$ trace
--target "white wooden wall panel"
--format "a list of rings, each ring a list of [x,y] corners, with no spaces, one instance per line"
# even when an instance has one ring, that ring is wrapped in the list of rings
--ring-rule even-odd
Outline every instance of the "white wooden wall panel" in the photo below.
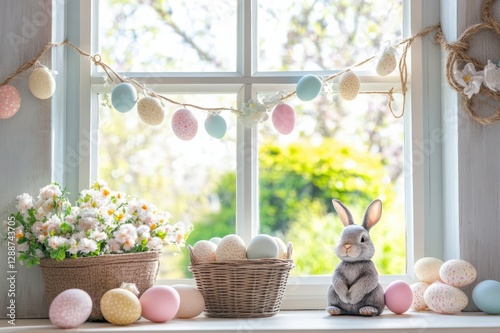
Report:
[[[480,125],[469,119],[459,97],[458,104],[458,170],[459,192],[459,230],[460,238],[459,242],[461,258],[470,262],[476,267],[478,273],[477,282],[464,289],[470,298],[473,287],[480,281],[488,279],[500,280],[500,186],[500,123],[487,126]],[[500,60],[500,36],[492,33],[481,33],[471,39],[471,44],[470,54],[485,64],[489,58],[496,63]],[[458,29],[459,35],[468,27],[481,21],[481,7],[482,1],[472,0],[459,0],[458,5]],[[495,18],[500,21],[500,1],[494,3]],[[471,300],[466,310],[471,311],[478,310]]]
[[[51,181],[51,100],[39,100],[32,96],[28,88],[28,73],[13,80],[11,84],[19,90],[21,97],[21,107],[17,114],[11,118],[0,121],[0,212],[4,212],[17,195],[25,192],[36,195],[40,187]],[[0,8],[0,81],[2,81],[24,62],[33,58],[46,43],[51,41],[51,0],[1,0]],[[47,307],[45,303],[42,278],[38,267],[27,268],[18,264],[16,278],[16,318],[29,318],[47,316]],[[10,300],[7,293],[8,288],[7,273],[7,247],[2,243],[0,250],[0,305],[2,309],[0,317],[5,318],[7,305]],[[50,65],[50,52],[42,60],[43,65]]]

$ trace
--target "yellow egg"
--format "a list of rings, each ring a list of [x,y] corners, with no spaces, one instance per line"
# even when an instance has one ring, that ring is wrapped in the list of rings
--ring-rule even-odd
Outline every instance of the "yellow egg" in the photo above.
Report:
[[[108,291],[103,295],[100,302],[101,312],[105,319],[112,324],[121,326],[128,325],[136,321],[140,318],[142,310],[141,304],[137,296],[127,289],[117,288]]]
[[[144,97],[139,100],[137,104],[137,108],[138,114],[143,122],[149,125],[155,126],[161,124],[164,118],[164,111],[158,99],[151,97]]]
[[[436,281],[440,281],[440,276],[439,272],[442,265],[443,261],[437,258],[429,257],[425,257],[420,259],[415,263],[414,268],[416,277],[421,281],[431,284]]]
[[[245,244],[243,240],[240,236],[233,234],[229,234],[222,238],[216,249],[216,260],[219,261],[231,260],[246,259],[246,248]]]
[[[359,92],[360,86],[360,81],[358,77],[355,73],[349,70],[342,74],[339,80],[339,93],[341,98],[345,100],[351,100],[355,99]]]
[[[287,259],[287,247],[285,243],[278,237],[274,237],[278,245],[279,250],[278,255],[278,259]]]
[[[31,74],[28,82],[31,93],[36,97],[40,99],[48,99],[54,94],[55,90],[55,81],[52,75],[49,70],[45,67],[39,67],[34,70]]]
[[[193,286],[179,284],[171,286],[179,293],[180,299],[180,304],[179,308],[175,317],[181,319],[187,319],[195,317],[199,315],[204,311],[205,305],[205,301],[203,296],[197,288]]]
[[[209,241],[203,240],[199,240],[201,241],[196,242],[193,248],[194,259],[195,258],[197,262],[208,262],[215,261],[216,259],[216,251],[217,245],[214,243]]]

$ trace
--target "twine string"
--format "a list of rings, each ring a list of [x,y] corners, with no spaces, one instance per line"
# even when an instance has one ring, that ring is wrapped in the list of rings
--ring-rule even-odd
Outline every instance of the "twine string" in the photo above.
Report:
[[[181,103],[159,94],[147,88],[145,84],[134,79],[127,79],[103,62],[101,56],[97,54],[92,55],[84,51],[68,40],[57,43],[49,43],[43,47],[33,59],[24,63],[13,73],[6,79],[0,83],[0,87],[9,83],[13,78],[30,69],[36,66],[47,51],[55,47],[67,45],[73,49],[85,58],[89,60],[97,67],[101,67],[107,78],[113,84],[127,82],[135,86],[138,92],[148,95],[178,106],[185,107],[189,107],[214,113],[225,111],[230,111],[237,114],[243,114],[243,111],[230,107],[219,107],[209,108],[193,104],[185,103]],[[404,115],[405,109],[408,78],[408,74],[407,55],[412,43],[418,38],[422,38],[435,31],[442,34],[439,24],[429,27],[412,36],[397,43],[394,47],[403,46],[403,50],[399,65],[401,88],[401,93],[403,97],[402,110],[399,114],[395,113],[392,106],[394,99],[394,87],[387,91],[359,92],[363,94],[383,94],[388,96],[388,107],[392,115],[396,118],[400,118]],[[323,79],[322,84],[330,81],[353,69],[361,66],[377,58],[377,56],[372,56]],[[281,97],[280,100],[285,100],[295,95],[296,90]],[[449,46],[450,49],[455,46]]]

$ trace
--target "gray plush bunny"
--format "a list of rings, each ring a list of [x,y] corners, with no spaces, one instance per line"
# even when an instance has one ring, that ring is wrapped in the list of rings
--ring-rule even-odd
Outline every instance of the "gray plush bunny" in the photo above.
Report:
[[[362,225],[355,225],[351,213],[340,200],[333,199],[333,205],[341,221],[345,227],[341,235],[341,239],[335,250],[338,257],[342,260],[333,273],[332,284],[328,291],[328,306],[326,310],[332,315],[351,315],[376,316],[381,314],[385,306],[384,291],[378,279],[378,273],[374,264],[371,260],[375,252],[374,246],[370,238],[369,231],[380,219],[382,212],[382,202],[378,199],[373,201],[366,210]]]

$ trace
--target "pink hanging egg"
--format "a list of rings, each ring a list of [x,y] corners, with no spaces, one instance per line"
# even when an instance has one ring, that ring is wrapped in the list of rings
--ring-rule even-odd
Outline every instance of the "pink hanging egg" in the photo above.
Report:
[[[8,85],[0,87],[0,119],[6,119],[11,117],[16,114],[20,107],[21,101],[20,95],[18,91],[15,87]]]
[[[274,126],[278,132],[284,135],[291,133],[294,128],[295,124],[296,117],[295,112],[293,108],[287,104],[281,104],[276,106],[273,112],[272,117],[272,122]]]
[[[191,140],[196,136],[198,128],[198,124],[196,119],[192,113],[192,112],[188,110],[183,108],[176,111],[173,116],[171,122],[173,131],[176,136],[182,140],[187,141]]]

